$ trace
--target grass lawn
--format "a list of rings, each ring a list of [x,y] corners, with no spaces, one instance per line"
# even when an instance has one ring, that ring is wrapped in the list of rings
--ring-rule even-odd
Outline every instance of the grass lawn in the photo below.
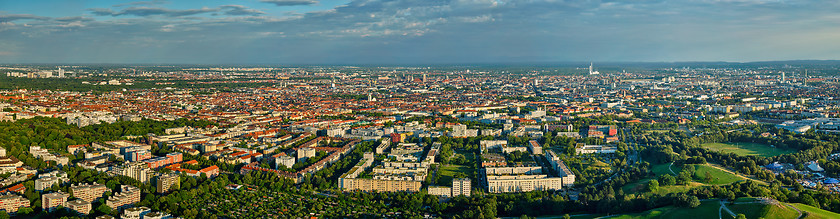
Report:
[[[799,203],[791,203],[793,206],[805,212],[806,212],[806,216],[803,218],[808,219],[812,219],[833,218],[840,218],[840,214],[821,209],[811,206]]]
[[[723,185],[732,183],[740,180],[744,180],[745,178],[739,176],[716,168],[706,165],[691,164],[695,167],[695,172],[693,176],[693,180],[707,184],[712,185]],[[706,182],[706,172],[712,177],[712,181]]]
[[[654,194],[665,195],[671,193],[685,192],[695,187],[701,186],[703,185],[699,183],[693,182],[691,184],[687,185],[660,186],[658,190]],[[647,183],[652,179],[645,179],[623,186],[622,188],[626,194],[634,194],[649,193],[647,190]]]
[[[738,143],[708,143],[702,144],[702,147],[708,149],[715,151],[729,152],[744,156],[753,155],[765,157],[769,157],[786,154],[795,153],[796,150],[785,148],[775,148],[768,145],[755,143],[748,143],[740,142]]]
[[[571,213],[569,214],[572,219],[591,219],[606,216],[605,214],[597,214],[577,213]],[[550,216],[538,216],[535,218],[540,219],[562,219],[564,215],[554,215]],[[508,218],[513,219],[517,219],[520,217],[506,217]],[[583,214],[581,215],[575,215],[577,214]]]
[[[457,173],[461,173],[465,174],[468,178],[472,179],[476,178],[473,175],[474,168],[466,166],[460,165],[445,165],[440,168],[440,173],[441,177],[437,184],[444,186],[451,186],[452,184],[453,176]],[[471,185],[475,185],[474,183]]]
[[[716,218],[720,215],[728,219],[734,219],[726,213],[719,214],[720,206],[718,200],[709,200],[707,201],[702,201],[701,205],[696,208],[679,208],[671,206],[659,208],[639,213],[619,215],[611,218],[624,219],[671,219]],[[737,214],[745,214],[746,218],[782,219],[797,218],[798,212],[784,205],[767,205],[759,203],[751,203],[749,204],[743,204],[727,205],[728,208]],[[828,212],[828,214],[813,218],[837,218],[838,214]],[[824,215],[826,211],[817,209]]]
[[[785,205],[781,204],[777,205],[767,205],[759,203],[747,203],[745,204],[736,204],[728,205],[728,208],[735,212],[736,214],[739,213],[743,214],[748,218],[780,219],[795,218],[800,214],[795,210],[790,208]],[[756,199],[750,198],[739,198],[735,203],[742,202],[751,202]]]
[[[670,219],[705,218],[718,218],[718,212],[720,206],[716,200],[711,201],[705,201],[701,202],[701,205],[694,209],[690,208],[664,207],[651,210],[640,213],[620,215],[612,218],[619,219],[651,219],[653,218]],[[733,218],[725,214],[724,213],[724,218],[730,219]]]
[[[659,190],[655,192],[655,194],[664,195],[671,193],[688,191],[690,189],[695,187],[711,185],[721,185],[730,184],[737,181],[746,180],[746,178],[716,168],[708,165],[701,165],[693,164],[695,171],[693,178],[695,182],[691,182],[689,185],[682,185],[662,186],[660,181]],[[647,183],[652,179],[654,179],[663,174],[675,175],[668,169],[669,163],[663,164],[653,165],[651,170],[656,176],[629,183],[622,187],[622,190],[627,194],[636,194],[647,193]],[[712,177],[712,181],[708,183],[704,183],[707,171]],[[671,169],[676,173],[682,172],[682,168],[675,166],[671,166]]]
[[[636,194],[645,193],[647,188],[647,183],[652,179],[654,179],[663,174],[668,174],[676,176],[670,172],[668,168],[671,163],[666,163],[664,164],[659,164],[651,166],[651,170],[656,176],[652,178],[648,178],[637,181],[626,185],[622,187],[623,191],[628,194]],[[686,185],[660,186],[659,190],[655,193],[662,195],[674,192],[683,192],[700,185],[702,185],[698,183],[693,183],[689,185]],[[682,169],[675,166],[670,167],[675,173],[679,173]]]
[[[677,176],[681,170],[682,169],[677,166],[671,166],[671,171],[672,169],[674,173],[672,173],[669,169],[669,167],[670,163],[664,163],[666,164],[662,164],[652,165],[651,170],[657,177],[664,174],[670,174],[674,176]]]

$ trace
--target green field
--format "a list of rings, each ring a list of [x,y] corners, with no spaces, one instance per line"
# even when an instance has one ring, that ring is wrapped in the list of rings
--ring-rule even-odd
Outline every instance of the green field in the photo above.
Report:
[[[746,143],[740,142],[738,143],[708,143],[702,144],[702,147],[710,150],[728,153],[730,152],[739,155],[745,156],[752,155],[766,157],[771,157],[779,155],[794,153],[796,152],[795,150],[786,148],[775,148],[768,145],[755,143]]]
[[[651,218],[668,219],[705,218],[718,218],[720,205],[715,199],[710,201],[705,201],[701,202],[701,205],[693,209],[689,208],[664,207],[646,211],[641,213],[620,215],[612,218],[617,219],[653,219]],[[732,219],[729,216],[724,214],[724,218]]]
[[[811,206],[799,203],[791,203],[793,206],[805,212],[806,214],[805,219],[811,219],[836,218],[840,218],[840,214],[821,209]]]
[[[708,165],[703,165],[693,164],[695,171],[693,178],[694,182],[687,185],[660,186],[658,191],[654,194],[664,195],[669,193],[684,192],[695,187],[709,185],[723,185],[746,179],[742,177],[716,168]],[[646,193],[647,184],[651,179],[658,178],[658,176],[665,174],[673,175],[669,169],[669,164],[660,164],[652,166],[651,171],[657,176],[655,177],[643,179],[626,185],[622,187],[624,192],[630,194]],[[682,172],[682,168],[672,165],[671,170],[676,173]],[[705,179],[707,171],[712,177],[712,181],[705,183]]]
[[[439,170],[440,178],[437,184],[441,186],[451,186],[453,178],[456,173],[461,173],[465,174],[467,178],[475,179],[474,173],[476,169],[469,165],[461,165],[449,164],[447,165],[442,165]],[[462,154],[466,157],[467,164],[476,164],[476,158],[473,153],[465,151],[456,150],[454,154]],[[475,186],[475,183],[471,184]]]
[[[658,176],[665,174],[676,175],[672,174],[669,168],[670,163],[663,164],[653,165],[650,170],[656,175],[655,177],[643,179],[626,185],[622,187],[623,191],[628,194],[637,194],[646,192],[647,184],[651,179],[658,178]],[[679,192],[683,192],[687,191],[692,188],[701,185],[698,183],[693,183],[689,185],[686,185],[660,186],[659,190],[654,194],[664,195],[670,193]],[[675,173],[679,173],[682,169],[675,166],[671,167],[671,168]]]
[[[773,204],[769,205],[760,203],[746,203],[744,204],[734,204],[728,205],[728,208],[734,212],[744,214],[748,218],[779,219],[797,218],[800,215],[797,211],[783,204]],[[735,203],[742,202],[751,202],[757,200],[753,198],[740,198]]]
[[[692,164],[695,168],[695,172],[693,176],[693,180],[706,184],[711,185],[721,185],[730,184],[737,181],[746,179],[734,174],[706,165]],[[712,177],[712,181],[706,182],[706,172]]]
[[[461,165],[446,165],[441,167],[438,174],[441,174],[440,180],[438,182],[439,185],[444,186],[451,186],[455,174],[459,172],[465,174],[468,178],[472,179],[476,178],[473,176],[474,168],[469,167]]]
[[[670,163],[667,163],[663,164],[654,165],[651,167],[651,171],[658,176],[665,174],[672,174],[670,175],[676,176],[681,170],[682,169],[677,166],[671,166],[669,171],[669,169]],[[673,173],[670,171],[673,170]]]
[[[607,218],[616,219],[682,219],[719,218],[720,206],[718,200],[707,200],[701,202],[701,205],[694,209],[688,208],[679,208],[672,206],[668,206],[654,209],[638,213],[615,215]],[[799,214],[795,209],[788,207],[785,203],[775,204],[755,203],[756,199],[752,198],[743,197],[737,199],[734,204],[729,204],[726,206],[736,214],[743,214],[749,219],[789,219],[796,218]],[[791,203],[789,204],[803,211],[805,219],[840,218],[840,214],[820,209],[815,207],[797,203]],[[591,215],[581,215],[571,218],[601,218],[605,215],[597,214]],[[544,219],[552,219],[563,218],[558,215],[556,216],[543,216],[537,218]],[[723,218],[730,219],[734,219],[725,212],[720,214]]]
[[[720,203],[716,200],[701,201],[701,205],[694,209],[688,208],[679,208],[671,206],[659,208],[639,213],[618,215],[610,218],[621,219],[675,219],[698,218],[718,218],[721,214],[723,218],[732,219],[733,217],[724,212],[720,214]],[[731,204],[726,206],[736,214],[744,214],[747,218],[752,219],[760,218],[767,219],[785,219],[796,218],[799,214],[797,211],[783,204],[744,203],[740,204]],[[814,208],[810,206],[799,204],[792,204],[804,211],[809,212],[813,211],[814,213],[804,218],[840,218],[840,214]],[[739,202],[751,202],[756,199],[746,198],[750,200],[739,199]]]

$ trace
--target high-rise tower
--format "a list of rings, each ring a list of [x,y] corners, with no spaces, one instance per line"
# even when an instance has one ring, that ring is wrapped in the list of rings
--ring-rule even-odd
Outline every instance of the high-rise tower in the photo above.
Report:
[[[589,74],[592,75],[596,75],[600,73],[598,71],[594,71],[593,67],[593,63],[591,61],[589,68]]]

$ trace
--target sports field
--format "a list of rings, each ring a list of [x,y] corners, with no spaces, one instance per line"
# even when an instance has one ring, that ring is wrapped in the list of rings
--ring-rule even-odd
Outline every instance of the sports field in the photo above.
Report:
[[[768,145],[756,143],[750,143],[739,142],[735,143],[708,143],[702,144],[703,148],[726,153],[733,153],[744,156],[752,155],[766,157],[771,157],[779,155],[788,154],[796,152],[795,150],[786,148],[779,148],[771,147]]]

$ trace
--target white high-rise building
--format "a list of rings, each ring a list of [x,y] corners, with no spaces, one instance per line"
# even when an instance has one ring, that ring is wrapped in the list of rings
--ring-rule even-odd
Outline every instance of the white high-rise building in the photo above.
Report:
[[[58,76],[59,78],[63,78],[65,77],[65,73],[63,69],[59,67],[58,70]]]
[[[469,197],[471,192],[471,182],[469,178],[459,178],[453,180],[452,192],[452,196],[454,197],[459,195],[463,195],[467,197]]]
[[[600,73],[598,71],[594,71],[593,67],[593,63],[591,61],[589,68],[589,74],[592,75],[596,75]]]

